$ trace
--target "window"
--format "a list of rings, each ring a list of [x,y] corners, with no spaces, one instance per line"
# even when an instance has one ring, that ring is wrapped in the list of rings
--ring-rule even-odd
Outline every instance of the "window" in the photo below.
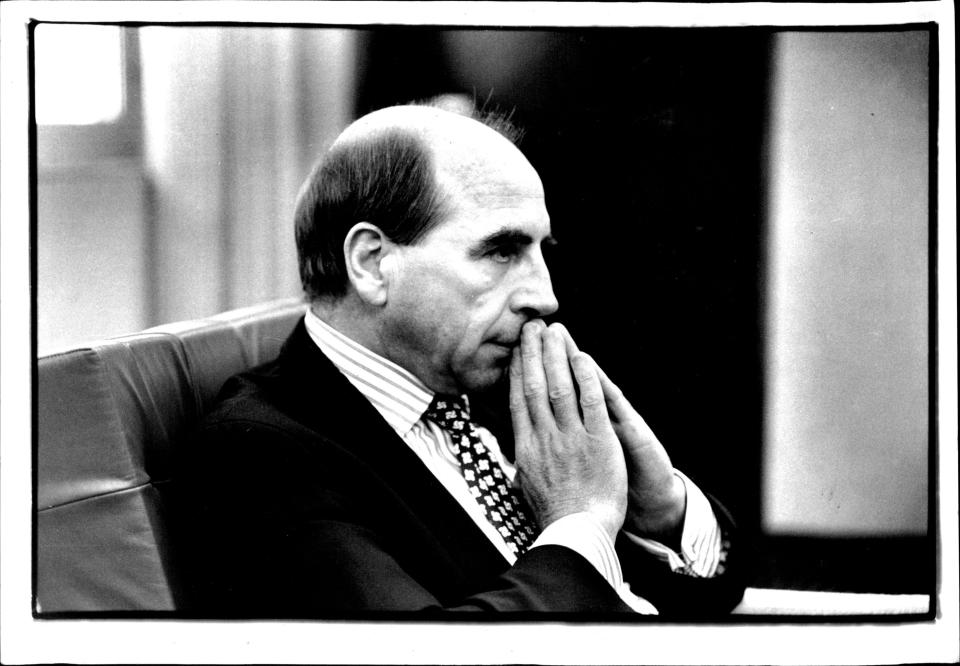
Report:
[[[38,24],[34,30],[35,104],[38,139],[38,165],[39,169],[93,162],[105,159],[139,157],[142,153],[141,108],[139,87],[140,71],[137,30],[114,25],[74,24]]]
[[[121,29],[116,26],[94,25],[42,24],[35,31],[36,49],[35,65],[36,73],[36,117],[38,125],[87,125],[118,121],[124,109],[123,46]]]

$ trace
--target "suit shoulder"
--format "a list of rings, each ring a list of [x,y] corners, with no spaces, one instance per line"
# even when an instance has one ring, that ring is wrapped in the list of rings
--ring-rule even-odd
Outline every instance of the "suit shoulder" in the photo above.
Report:
[[[224,384],[213,403],[199,423],[197,430],[202,431],[231,426],[239,422],[268,426],[275,425],[290,425],[291,418],[286,417],[275,364],[267,364],[243,373],[230,377]]]

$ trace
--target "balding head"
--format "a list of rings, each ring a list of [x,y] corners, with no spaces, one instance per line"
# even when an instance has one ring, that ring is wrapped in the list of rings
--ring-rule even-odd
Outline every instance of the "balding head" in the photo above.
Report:
[[[469,142],[474,140],[481,144],[487,141],[516,144],[521,133],[505,116],[497,114],[470,114],[437,106],[411,105],[389,107],[374,111],[356,120],[344,130],[334,142],[332,148],[364,140],[398,130],[408,133],[438,147],[452,144],[458,140]]]
[[[507,180],[533,170],[513,145],[518,132],[502,117],[475,119],[437,108],[425,106],[398,106],[375,111],[355,121],[339,136],[304,184],[296,205],[295,222],[301,281],[311,300],[344,296],[348,286],[343,254],[343,241],[351,226],[363,221],[379,227],[387,237],[399,244],[414,244],[446,217],[449,192],[469,192],[473,172],[495,166]]]

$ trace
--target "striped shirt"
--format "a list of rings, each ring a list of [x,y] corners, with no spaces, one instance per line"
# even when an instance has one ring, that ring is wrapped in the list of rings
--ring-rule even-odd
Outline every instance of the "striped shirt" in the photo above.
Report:
[[[323,322],[312,310],[308,310],[305,324],[311,339],[349,381],[375,408],[458,503],[510,565],[517,560],[500,534],[488,520],[462,477],[454,443],[449,435],[435,423],[422,417],[435,394],[410,372],[364,347]],[[680,554],[658,542],[626,533],[627,537],[669,565],[673,571],[706,578],[722,571],[721,534],[710,504],[701,491],[682,473],[675,471],[686,487],[687,502]],[[624,581],[619,560],[610,537],[594,518],[585,512],[566,516],[548,525],[533,543],[531,548],[549,544],[566,546],[579,553],[593,565],[627,604],[639,613],[656,614],[656,610],[649,602],[634,595]],[[485,428],[476,425],[478,434],[511,483],[516,475],[516,467],[505,458],[495,437]],[[465,396],[467,411],[470,402]]]

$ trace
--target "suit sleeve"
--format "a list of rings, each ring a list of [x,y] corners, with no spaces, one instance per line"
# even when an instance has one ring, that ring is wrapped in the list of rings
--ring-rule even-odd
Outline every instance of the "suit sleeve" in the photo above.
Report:
[[[464,573],[442,553],[424,551],[418,558],[411,544],[429,544],[430,535],[419,532],[413,520],[406,529],[401,513],[391,513],[394,503],[357,483],[358,475],[344,472],[352,463],[338,461],[335,447],[317,456],[323,443],[307,442],[285,431],[239,420],[201,431],[185,448],[178,478],[179,550],[184,552],[188,584],[183,595],[186,606],[200,616],[284,618],[309,617],[366,617],[372,613],[470,611],[543,612],[630,612],[590,562],[565,547],[547,546],[530,550],[513,565],[480,578]]]

